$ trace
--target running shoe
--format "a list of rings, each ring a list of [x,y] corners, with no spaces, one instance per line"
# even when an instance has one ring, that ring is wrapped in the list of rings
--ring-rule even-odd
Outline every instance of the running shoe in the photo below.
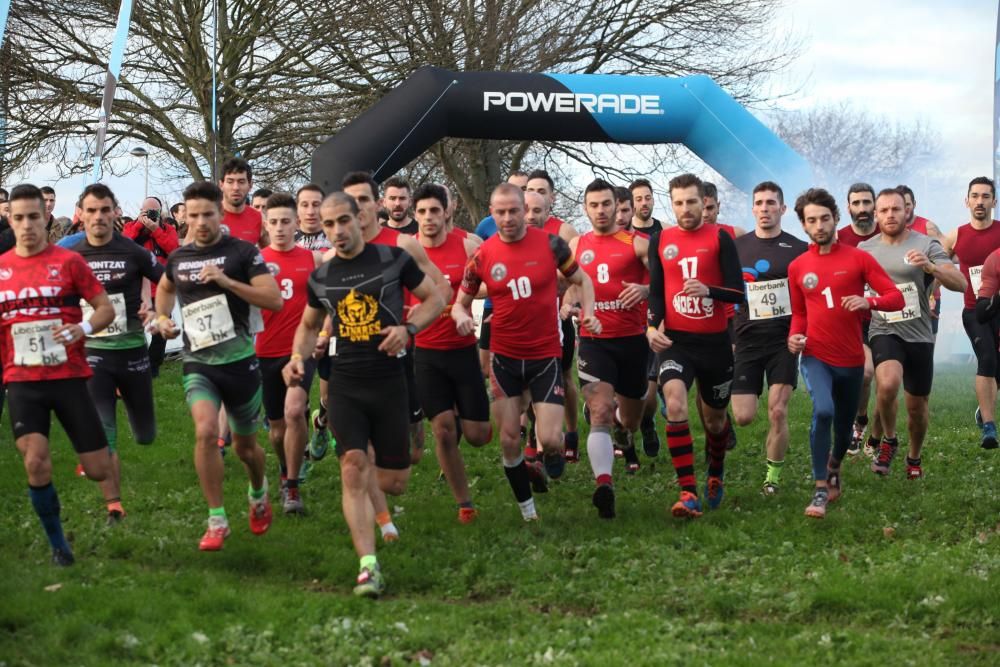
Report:
[[[658,456],[660,449],[660,441],[655,426],[641,430],[644,452],[648,458],[654,458]]]
[[[75,559],[71,551],[67,549],[57,548],[53,548],[52,553],[52,557],[51,559],[53,564],[60,567],[67,567],[71,566],[75,563]]]
[[[311,471],[313,464],[312,460],[307,455],[303,460],[299,470],[299,485],[304,484],[307,480]]]
[[[765,481],[762,486],[761,490],[761,494],[766,497],[776,496],[779,491],[779,485],[771,481]]]
[[[878,455],[873,461],[870,467],[871,471],[882,476],[887,476],[889,472],[891,463],[896,453],[896,448],[883,439],[880,445]]]
[[[998,448],[998,440],[995,422],[989,422],[984,424],[982,433],[981,448],[990,450]]]
[[[532,489],[534,493],[546,493],[548,490],[548,479],[544,468],[540,462],[536,461],[526,463]]]
[[[565,467],[566,460],[562,452],[546,452],[543,457],[544,469],[548,476],[552,479],[559,479],[563,474]]]
[[[376,599],[386,591],[386,585],[378,564],[371,568],[366,567],[362,568],[357,578],[353,593],[356,596]]]
[[[705,490],[708,506],[711,509],[717,509],[721,504],[724,494],[724,485],[722,477],[710,476],[707,480]]]
[[[209,517],[208,522],[208,527],[199,544],[200,551],[218,551],[222,549],[224,541],[231,533],[230,528],[226,519],[222,517]]]
[[[855,421],[853,425],[852,437],[848,448],[846,452],[848,456],[853,457],[859,456],[861,452],[867,426],[866,425],[862,425]]]
[[[119,510],[115,509],[108,512],[106,523],[107,526],[114,526],[122,522],[126,515],[124,511]]]
[[[308,450],[312,459],[318,461],[325,457],[333,440],[326,425],[320,422],[320,409],[316,408],[312,413],[313,432],[309,441]]]
[[[634,445],[622,451],[625,462],[625,472],[628,474],[633,475],[637,473],[641,466],[641,463]]]
[[[828,502],[831,503],[835,502],[842,494],[840,473],[839,469],[835,471],[828,469],[827,490]]]
[[[280,482],[280,486],[279,499],[280,504],[284,505],[285,502],[288,496],[288,488],[286,479],[282,478]]]
[[[821,519],[825,518],[826,510],[829,500],[826,489],[817,489],[810,504],[805,508],[805,516],[812,518]]]
[[[579,456],[579,452],[577,448],[566,447],[564,456],[567,463],[578,463],[580,459]]]
[[[906,475],[908,480],[917,480],[923,478],[923,473],[921,465],[915,465],[907,464],[906,471]]]
[[[683,518],[696,518],[702,516],[702,509],[700,501],[696,495],[688,491],[682,491],[678,500],[672,507],[671,512],[674,517]]]
[[[288,488],[284,490],[284,498],[282,503],[284,515],[302,515],[305,513],[303,503],[300,496],[298,488]]]
[[[264,535],[268,530],[272,521],[272,509],[266,491],[264,497],[260,500],[251,500],[249,504],[249,522],[252,533],[256,535]]]
[[[86,473],[82,463],[78,463],[75,470],[75,474],[77,477],[86,478]]]
[[[473,523],[478,517],[478,510],[473,507],[460,507],[458,511],[458,521],[463,524],[467,525]]]
[[[599,484],[595,490],[592,497],[592,504],[597,508],[599,517],[605,519],[612,519],[616,517],[615,506],[615,494],[612,484]]]

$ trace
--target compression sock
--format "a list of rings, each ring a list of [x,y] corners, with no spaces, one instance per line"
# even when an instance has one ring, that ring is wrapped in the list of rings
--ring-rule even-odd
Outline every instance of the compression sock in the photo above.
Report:
[[[209,517],[220,517],[223,521],[227,521],[227,516],[223,505],[216,508],[209,508]]]
[[[45,485],[37,487],[29,485],[29,496],[33,506],[42,524],[52,548],[70,552],[70,547],[64,535],[60,517],[61,508],[56,491],[51,482]]]
[[[611,484],[614,459],[614,450],[609,427],[605,426],[592,426],[587,439],[587,453],[595,479],[598,485],[605,484]]]
[[[784,461],[774,461],[770,459],[767,459],[767,471],[765,481],[776,485],[780,484],[781,471],[784,465]]]
[[[515,499],[520,503],[532,499],[532,495],[529,476],[527,466],[523,455],[519,455],[517,459],[513,462],[503,461],[504,471],[513,492]]]
[[[693,465],[693,445],[687,420],[678,422],[668,421],[666,428],[666,438],[672,461],[677,477],[678,484],[682,490],[697,494],[696,480]]]
[[[727,416],[722,432],[718,434],[711,434],[706,429],[706,450],[708,461],[708,475],[715,477],[723,477],[724,471],[724,463],[726,454],[727,446],[732,428],[731,422]]]

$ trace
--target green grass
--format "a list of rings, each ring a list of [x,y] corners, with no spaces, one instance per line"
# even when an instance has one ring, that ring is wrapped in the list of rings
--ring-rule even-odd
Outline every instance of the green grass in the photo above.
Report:
[[[587,462],[575,466],[538,501],[541,523],[522,522],[501,469],[497,447],[463,448],[481,519],[471,526],[460,526],[447,485],[438,479],[432,451],[414,470],[408,494],[395,500],[402,541],[379,551],[391,594],[375,603],[350,596],[357,563],[340,509],[338,470],[332,455],[317,465],[302,492],[311,516],[299,520],[278,516],[266,537],[253,537],[246,524],[245,475],[236,457],[227,456],[226,498],[234,532],[222,553],[198,553],[206,512],[191,459],[192,428],[184,403],[176,363],[156,382],[161,438],[149,448],[133,444],[127,432],[120,437],[127,523],[108,530],[97,485],[72,477],[76,459],[60,429],[54,429],[54,476],[78,562],[72,569],[50,566],[47,542],[26,496],[24,471],[5,422],[0,453],[0,494],[6,509],[0,518],[0,665],[212,665],[387,664],[482,665],[848,664],[995,665],[1000,661],[1000,499],[997,492],[999,454],[978,448],[970,368],[940,368],[932,401],[932,426],[924,457],[926,480],[907,483],[898,464],[889,479],[878,479],[861,463],[845,463],[844,496],[821,523],[801,514],[810,497],[808,444],[809,400],[800,387],[791,406],[792,442],[780,497],[765,499],[757,493],[763,478],[763,421],[739,431],[740,445],[728,459],[724,507],[693,522],[674,521],[666,510],[676,498],[673,469],[665,455],[628,478],[616,462],[619,518],[602,523],[590,505],[592,483]]]

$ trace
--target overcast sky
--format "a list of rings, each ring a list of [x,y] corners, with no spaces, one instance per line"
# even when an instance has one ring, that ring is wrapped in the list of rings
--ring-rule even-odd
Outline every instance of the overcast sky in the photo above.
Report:
[[[793,109],[846,100],[867,104],[873,111],[908,120],[923,120],[939,130],[944,148],[937,175],[926,183],[910,183],[917,192],[919,211],[938,222],[944,230],[966,220],[962,203],[965,185],[972,176],[991,173],[992,88],[994,64],[994,38],[997,4],[990,0],[952,0],[945,2],[902,0],[865,1],[789,0],[780,12],[776,31],[792,31],[804,43],[801,58],[774,82],[776,89],[800,91],[781,103]],[[139,207],[143,192],[142,168],[126,178],[109,180],[130,215]],[[81,177],[54,183],[58,194],[57,215],[72,215],[72,202],[85,180]],[[150,190],[171,202],[177,198],[177,184],[160,184],[153,164]]]

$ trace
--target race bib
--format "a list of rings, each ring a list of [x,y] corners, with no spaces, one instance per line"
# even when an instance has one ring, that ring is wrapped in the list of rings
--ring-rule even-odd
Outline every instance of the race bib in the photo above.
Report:
[[[258,333],[263,332],[265,327],[261,309],[250,304],[249,319],[248,319],[250,334],[254,335]]]
[[[910,321],[920,318],[922,313],[920,304],[919,293],[916,285],[912,282],[907,282],[895,285],[902,293],[904,297],[904,308],[899,311],[884,312],[880,313],[883,320],[888,323],[897,323]]]
[[[982,284],[982,274],[983,266],[969,267],[969,275],[973,296],[977,297]]]
[[[14,348],[14,364],[20,366],[57,366],[67,361],[67,352],[64,345],[55,341],[52,329],[61,326],[62,322],[58,319],[49,319],[30,322],[12,324],[11,331]]]
[[[787,279],[774,280],[746,283],[746,290],[748,306],[748,313],[750,320],[767,320],[791,315],[790,297]]]
[[[235,338],[236,334],[233,321],[225,296],[220,294],[196,302],[185,306],[182,310],[184,329],[188,339],[191,351],[196,351],[210,347],[231,339]]]
[[[127,329],[126,304],[124,295],[120,293],[108,295],[114,309],[115,316],[113,321],[103,330],[89,335],[88,338],[97,338],[120,335],[126,333]],[[82,312],[82,321],[88,321],[94,313],[93,307],[85,300],[81,299],[80,304]]]
[[[330,357],[336,356],[337,352],[337,337],[330,337],[329,342],[328,349],[328,353]]]

